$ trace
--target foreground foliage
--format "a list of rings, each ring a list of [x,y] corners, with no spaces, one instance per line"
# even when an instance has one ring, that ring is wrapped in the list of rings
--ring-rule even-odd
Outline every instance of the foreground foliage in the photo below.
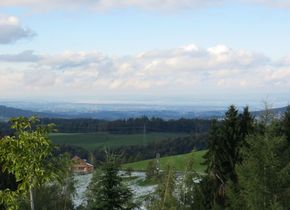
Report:
[[[5,137],[0,142],[0,164],[3,172],[14,178],[17,184],[14,189],[12,188],[5,188],[0,191],[0,203],[4,204],[5,207],[9,209],[23,209],[26,204],[32,209],[36,209],[35,193],[39,192],[37,199],[40,198],[40,193],[47,193],[55,187],[57,182],[61,182],[65,171],[70,167],[66,165],[67,161],[63,158],[54,156],[52,144],[48,138],[48,133],[52,131],[54,125],[40,125],[38,119],[35,117],[26,118],[22,117],[11,119],[12,129],[16,129],[14,135]],[[44,189],[48,191],[41,191]]]
[[[230,106],[223,120],[219,121],[213,121],[206,153],[204,157],[204,173],[200,173],[196,169],[200,168],[201,153],[193,152],[193,156],[185,155],[189,160],[184,175],[177,178],[177,174],[171,165],[162,168],[162,157],[161,161],[161,171],[156,172],[156,163],[149,161],[140,162],[126,165],[134,168],[141,165],[145,169],[147,164],[147,181],[155,179],[159,182],[155,192],[150,195],[146,205],[149,210],[258,210],[289,210],[290,204],[290,106],[282,118],[276,118],[268,111],[262,116],[255,120],[246,107],[241,114],[234,106]],[[0,208],[20,209],[73,209],[72,196],[74,191],[73,182],[69,174],[65,175],[59,166],[65,166],[63,159],[56,159],[53,154],[52,146],[47,138],[47,134],[51,127],[37,125],[37,118],[20,118],[12,120],[13,128],[17,130],[14,135],[4,137],[0,142],[0,162],[2,173],[0,173],[0,201],[4,204]],[[119,161],[116,155],[108,155],[105,162],[99,170],[95,172],[88,192],[86,209],[107,210],[114,210],[133,209],[137,206],[133,201],[133,195],[129,188],[125,185],[119,173],[120,168]],[[185,166],[183,159],[176,164]],[[59,177],[68,177],[63,179]]]
[[[176,209],[177,205],[177,200],[174,195],[174,191],[176,186],[176,177],[175,172],[171,166],[167,165],[165,170],[160,181],[160,184],[158,185],[156,190],[154,194],[150,196],[149,202],[146,207],[150,210],[160,209],[161,210],[172,210]]]
[[[122,178],[119,174],[120,165],[119,165],[117,155],[107,155],[106,161],[103,165],[100,170],[97,170],[94,174],[89,188],[87,209],[96,210],[127,210],[133,209],[137,206],[133,201],[133,195],[129,188],[122,182]]]
[[[256,210],[258,209],[273,210],[285,210],[289,209],[290,203],[290,160],[289,155],[290,149],[290,145],[288,137],[289,131],[290,107],[283,118],[279,120],[274,118],[268,110],[255,122],[246,108],[242,115],[238,115],[237,111],[234,107],[230,107],[228,111],[221,127],[213,125],[210,137],[208,152],[206,155],[207,175],[199,185],[204,198],[200,200],[202,208],[209,209]]]

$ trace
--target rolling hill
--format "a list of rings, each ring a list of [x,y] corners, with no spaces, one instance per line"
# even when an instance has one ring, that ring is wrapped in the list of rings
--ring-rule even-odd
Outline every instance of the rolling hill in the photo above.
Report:
[[[225,110],[211,110],[210,108],[199,111],[192,108],[191,110],[187,107],[185,110],[181,106],[180,109],[175,108],[169,109],[170,108],[165,109],[161,106],[157,108],[150,110],[150,106],[144,108],[139,110],[138,107],[135,110],[134,108],[126,110],[127,109],[119,109],[114,110],[112,107],[108,107],[104,106],[100,110],[96,110],[90,107],[86,109],[82,109],[78,110],[70,111],[69,110],[65,111],[60,109],[59,111],[53,109],[53,107],[47,106],[45,111],[31,108],[31,110],[26,109],[22,109],[20,105],[18,108],[13,108],[9,106],[5,105],[0,105],[0,121],[6,121],[12,117],[23,116],[27,117],[29,116],[36,115],[41,118],[63,118],[68,119],[87,118],[96,119],[113,120],[129,118],[136,118],[144,116],[151,117],[158,117],[166,120],[173,119],[187,118],[188,119],[196,118],[203,119],[221,118],[224,116]],[[277,115],[280,116],[286,111],[287,107],[277,108],[271,109],[272,112]],[[264,111],[256,111],[252,112],[254,116],[259,116]],[[77,109],[77,107],[74,108]]]
[[[194,169],[198,172],[202,173],[205,169],[205,165],[202,165],[203,160],[204,162],[203,155],[207,152],[204,150],[200,150],[202,151],[194,151],[191,153],[184,154],[165,157],[161,157],[160,160],[160,167],[162,171],[166,166],[168,164],[172,166],[173,166],[176,171],[184,171],[186,170],[186,166],[189,160],[192,158],[194,163],[193,164]],[[136,171],[145,171],[149,161],[153,160],[151,159],[152,160],[147,160],[130,163],[128,163],[121,166],[125,169],[128,168],[131,168]]]
[[[28,117],[34,115],[35,115],[41,118],[58,118],[63,116],[56,114],[52,113],[36,112],[33,111],[20,109],[16,108],[9,107],[1,105],[0,106],[0,120],[5,121],[6,121],[13,117],[17,117],[21,116]]]

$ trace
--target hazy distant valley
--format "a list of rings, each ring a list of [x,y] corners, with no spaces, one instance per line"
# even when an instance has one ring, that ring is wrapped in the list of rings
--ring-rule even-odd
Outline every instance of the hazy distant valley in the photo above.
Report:
[[[188,119],[197,118],[201,119],[222,118],[228,106],[218,105],[170,105],[162,104],[164,105],[136,104],[99,104],[77,103],[52,103],[14,102],[0,102],[0,120],[6,120],[12,117],[21,116],[27,116],[36,115],[42,118],[64,118],[68,119],[77,118],[86,118],[110,120],[141,117],[144,116],[161,118],[166,120],[171,119],[187,118]],[[255,115],[262,111],[261,104],[250,106],[250,109],[253,113]],[[282,113],[285,111],[285,107],[280,108],[273,108],[272,110],[276,113]]]
[[[27,116],[34,114],[38,115],[39,117],[50,118],[91,118],[111,120],[126,118],[146,116],[149,117],[156,117],[166,119],[193,118],[200,118],[205,119],[215,117],[222,117],[227,107],[219,106],[212,106],[180,105],[155,105],[133,104],[91,104],[69,103],[36,103],[14,102],[1,102],[0,111],[0,117],[3,119],[20,115]]]

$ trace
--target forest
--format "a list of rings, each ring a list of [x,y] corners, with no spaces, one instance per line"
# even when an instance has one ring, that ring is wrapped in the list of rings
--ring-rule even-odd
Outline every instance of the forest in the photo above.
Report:
[[[259,118],[253,118],[247,106],[241,112],[233,105],[228,108],[223,119],[210,121],[208,132],[204,132],[207,127],[196,129],[195,120],[189,121],[179,120],[173,128],[183,130],[191,128],[201,131],[198,135],[146,146],[144,148],[136,146],[110,151],[94,152],[94,157],[102,153],[102,162],[94,173],[86,195],[86,204],[78,207],[77,209],[137,209],[142,205],[149,210],[189,210],[193,209],[202,210],[217,210],[221,209],[232,210],[286,210],[290,209],[290,106],[282,116],[277,117],[267,109]],[[13,132],[9,135],[4,135],[0,142],[0,163],[1,167],[0,196],[1,209],[75,209],[72,203],[75,187],[70,169],[70,159],[69,154],[63,152],[75,149],[74,147],[53,145],[47,135],[54,130],[55,126],[47,122],[40,121],[34,117],[30,118],[20,117],[9,121]],[[173,167],[169,165],[160,171],[155,162],[149,162],[146,171],[146,179],[154,181],[157,185],[153,193],[138,199],[134,198],[132,189],[125,184],[124,179],[119,173],[121,169],[121,163],[125,161],[137,161],[141,153],[144,156],[139,159],[148,159],[155,155],[148,151],[157,151],[162,154],[169,155],[188,152],[194,149],[206,149],[204,160],[205,171],[201,173],[194,170],[194,158],[189,159],[185,170],[177,182],[177,174]],[[119,120],[115,124],[118,128],[127,125],[135,120]],[[125,132],[131,132],[144,123],[144,119],[131,124],[137,126]],[[111,127],[107,125],[106,129]],[[121,126],[117,126],[119,122]],[[170,148],[174,148],[171,152]]]
[[[136,133],[143,133],[145,125],[148,132],[173,132],[187,133],[191,132],[200,133],[207,132],[211,125],[211,120],[199,119],[186,119],[182,118],[178,120],[166,120],[159,118],[149,118],[145,116],[140,118],[133,118],[123,119],[111,121],[106,120],[90,119],[72,119],[50,118],[40,118],[40,124],[48,124],[52,123],[56,125],[57,131],[61,133],[80,133],[101,132],[105,132],[125,134]],[[12,133],[10,127],[11,123],[7,122],[0,122],[0,131],[4,134]]]
[[[112,133],[130,134],[131,133],[142,133],[145,125],[148,132],[187,132],[185,133],[194,132],[207,132],[210,127],[210,120],[198,119],[188,119],[170,120],[166,120],[159,118],[149,118],[145,116],[140,118],[133,118],[123,119],[111,121],[92,119],[51,119],[45,118],[40,121],[44,124],[52,123],[56,124],[57,131],[63,133],[75,133],[105,131]]]

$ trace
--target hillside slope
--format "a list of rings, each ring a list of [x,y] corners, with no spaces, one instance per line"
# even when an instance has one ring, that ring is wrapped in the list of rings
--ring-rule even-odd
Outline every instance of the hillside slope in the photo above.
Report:
[[[33,115],[37,115],[38,117],[45,118],[54,118],[61,117],[60,115],[51,113],[36,112],[28,110],[24,110],[16,108],[9,107],[1,105],[0,106],[0,120],[4,121],[8,120],[13,117],[17,117],[21,116],[28,117]]]
[[[166,166],[168,164],[172,166],[173,166],[176,171],[184,171],[186,170],[186,166],[189,160],[192,159],[194,163],[193,166],[196,171],[202,173],[205,169],[205,165],[202,164],[204,161],[203,157],[206,152],[206,150],[201,150],[203,151],[193,151],[195,152],[179,155],[165,157],[161,157],[160,160],[160,168],[163,170]],[[125,164],[122,166],[124,169],[128,168],[132,168],[133,170],[140,171],[145,171],[149,161],[153,160],[151,159],[152,160],[147,160],[141,161]]]

